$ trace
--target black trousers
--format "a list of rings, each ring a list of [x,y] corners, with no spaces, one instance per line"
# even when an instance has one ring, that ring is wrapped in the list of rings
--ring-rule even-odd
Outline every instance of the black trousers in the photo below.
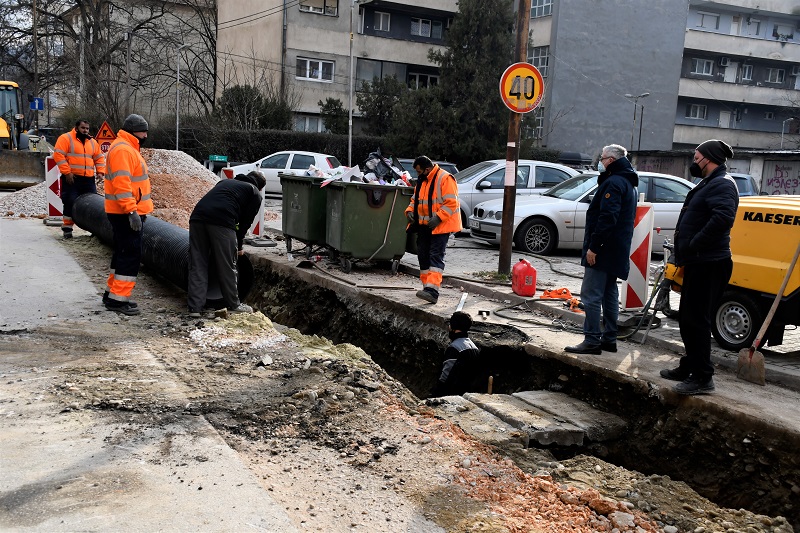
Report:
[[[238,243],[235,230],[215,225],[198,222],[190,222],[189,274],[188,279],[188,306],[191,311],[202,311],[206,304],[210,282],[218,285],[222,295],[222,300],[228,309],[239,307],[237,262],[238,248]]]
[[[109,278],[108,285],[111,299],[119,301],[127,301],[136,282],[141,262],[142,248],[142,231],[135,231],[131,229],[128,215],[107,213],[107,217],[112,227],[114,244],[110,267],[111,271]],[[142,215],[142,226],[146,221],[146,216]]]
[[[679,326],[686,353],[680,360],[679,371],[700,380],[707,380],[713,376],[714,370],[710,357],[711,343],[711,321],[720,298],[731,276],[733,263],[730,257],[725,259],[685,265],[679,312]]]

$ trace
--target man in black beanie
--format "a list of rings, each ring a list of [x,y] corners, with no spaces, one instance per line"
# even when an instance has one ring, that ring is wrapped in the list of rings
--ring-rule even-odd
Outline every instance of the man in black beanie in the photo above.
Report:
[[[472,325],[471,315],[457,310],[451,317],[449,323],[449,337],[452,341],[445,351],[443,366],[439,379],[431,394],[433,396],[440,396],[467,393],[478,376],[477,366],[480,350],[468,336],[469,331]]]
[[[661,370],[661,377],[681,382],[674,387],[675,392],[686,395],[710,393],[715,387],[713,380],[714,369],[710,359],[711,319],[719,299],[731,276],[733,263],[731,257],[730,234],[738,206],[738,190],[734,181],[727,173],[726,160],[734,155],[731,146],[720,140],[709,140],[696,147],[693,162],[689,169],[692,177],[701,177],[702,181],[688,193],[678,219],[674,236],[674,256],[676,264],[684,269],[679,312],[679,326],[686,353],[680,360],[678,368]]]

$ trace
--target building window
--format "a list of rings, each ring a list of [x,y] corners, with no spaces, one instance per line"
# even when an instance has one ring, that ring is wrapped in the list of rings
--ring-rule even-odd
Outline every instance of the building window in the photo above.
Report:
[[[537,18],[547,16],[552,14],[552,6],[553,0],[531,0],[531,18]]]
[[[707,117],[707,106],[705,105],[692,104],[687,107],[687,111],[686,118],[705,120]]]
[[[383,31],[387,32],[390,31],[390,14],[382,12],[374,12],[374,31]]]
[[[542,46],[538,47],[532,47],[531,54],[527,60],[538,69],[543,77],[547,77],[548,73],[549,57],[549,46]]]
[[[773,37],[780,40],[785,42],[794,38],[794,30],[792,26],[781,24],[775,24],[773,30]]]
[[[443,26],[442,22],[438,21],[433,21],[432,24],[431,37],[435,39],[441,40],[443,37]]]
[[[769,120],[773,120],[774,118],[774,113],[772,112],[765,112],[764,115],[764,119]]]
[[[718,14],[698,11],[698,27],[706,29],[711,29],[715,30],[719,28],[719,23],[720,15]]]
[[[439,75],[434,75],[418,73],[408,73],[408,84],[409,88],[414,89],[426,88],[429,86],[439,85],[438,84]]]
[[[771,83],[783,83],[785,78],[785,70],[781,69],[769,68],[767,71],[766,82]]]
[[[543,138],[544,128],[544,108],[540,106],[534,112],[534,119],[533,138],[540,140]]]
[[[313,132],[321,132],[325,131],[323,122],[320,117],[314,116],[296,115],[294,122],[294,131]]]
[[[299,7],[300,11],[321,14],[332,16],[336,16],[338,13],[338,0],[300,0]]]
[[[713,75],[713,62],[712,60],[693,58],[692,61],[692,74],[709,75]]]
[[[752,81],[753,66],[751,65],[743,65],[742,68],[742,80],[745,81]]]
[[[430,20],[415,18],[411,18],[411,35],[426,37],[431,37],[431,22]]]
[[[754,19],[749,16],[746,20],[746,24],[747,26],[744,33],[749,36],[760,36],[760,27],[761,21],[757,19]]]
[[[300,79],[307,79],[328,82],[332,82],[334,73],[334,62],[314,59],[301,58],[297,58],[296,67],[296,77]]]

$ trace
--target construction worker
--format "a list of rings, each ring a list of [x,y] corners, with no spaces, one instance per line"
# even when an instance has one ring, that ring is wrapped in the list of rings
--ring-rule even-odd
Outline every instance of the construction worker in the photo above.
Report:
[[[440,376],[431,394],[433,396],[440,396],[469,393],[480,376],[478,369],[478,363],[480,350],[468,336],[473,323],[472,318],[469,314],[461,311],[456,311],[451,317],[449,323],[449,337],[451,342],[444,352],[444,361]]]
[[[105,158],[97,141],[89,135],[90,123],[84,119],[79,119],[75,124],[74,129],[61,135],[57,140],[53,154],[53,158],[57,165],[61,174],[61,199],[63,203],[62,231],[64,239],[71,239],[74,225],[72,217],[73,203],[79,195],[87,193],[97,194],[95,175],[103,178],[106,172]]]
[[[104,181],[105,195],[105,211],[113,229],[114,245],[111,263],[111,271],[107,281],[108,289],[103,296],[103,301],[107,309],[127,315],[137,315],[141,312],[136,303],[129,299],[136,283],[141,259],[142,231],[146,216],[153,211],[153,203],[151,197],[151,187],[146,164],[140,153],[141,146],[146,142],[148,134],[148,123],[141,115],[131,114],[125,120],[115,139],[110,146],[107,157],[108,172]]]
[[[409,205],[405,211],[409,223],[407,231],[416,233],[420,274],[423,289],[416,293],[417,297],[431,303],[437,303],[443,275],[446,246],[451,233],[458,232],[462,229],[457,192],[457,183],[451,175],[432,162],[427,156],[420,156],[415,159],[413,166],[418,176],[414,194]]]

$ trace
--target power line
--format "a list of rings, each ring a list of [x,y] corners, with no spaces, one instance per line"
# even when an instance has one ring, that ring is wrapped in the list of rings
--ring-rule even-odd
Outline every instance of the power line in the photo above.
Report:
[[[295,0],[283,6],[279,6],[266,10],[223,22],[218,23],[218,31],[234,28],[241,25],[248,24],[267,17],[284,12],[284,8],[288,9],[288,8],[296,6],[300,4],[300,0]],[[244,21],[232,24],[223,28],[222,25],[237,21],[242,20]],[[243,20],[244,19],[250,19],[248,20]]]

